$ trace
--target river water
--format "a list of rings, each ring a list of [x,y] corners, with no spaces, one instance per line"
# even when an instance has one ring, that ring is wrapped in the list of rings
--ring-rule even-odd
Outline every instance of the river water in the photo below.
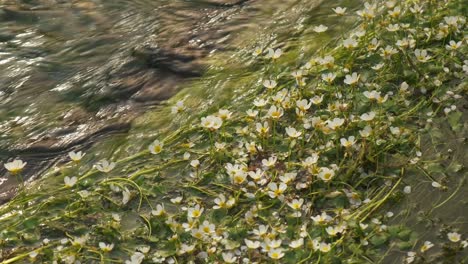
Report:
[[[76,1],[42,0],[2,0],[0,4],[0,163],[17,157],[29,163],[23,175],[31,180],[65,158],[70,150],[86,150],[106,140],[113,142],[105,145],[114,156],[118,148],[127,148],[129,144],[121,144],[120,139],[149,137],[148,130],[155,128],[149,124],[158,124],[158,129],[170,122],[157,109],[189,83],[203,79],[210,79],[210,72],[219,71],[231,59],[233,71],[218,76],[204,87],[189,90],[191,98],[199,98],[198,106],[208,105],[206,96],[218,93],[232,96],[234,71],[239,80],[251,73],[236,61],[244,56],[250,57],[255,46],[281,45],[287,40],[291,45],[320,46],[321,42],[303,43],[299,37],[312,30],[307,26],[323,23],[336,26],[336,30],[331,29],[325,36],[330,40],[353,21],[330,16],[331,8],[337,5],[355,7],[361,3],[357,1],[274,0],[265,5],[263,1],[203,0],[157,0],[108,1],[102,0]],[[0,171],[0,192],[5,200],[12,195],[16,180],[8,178],[2,164]],[[146,127],[135,132],[135,127],[141,127],[144,122]],[[150,120],[145,117],[152,112]]]
[[[362,2],[355,0],[323,1],[313,0],[272,0],[267,1],[177,0],[110,0],[76,1],[42,0],[0,0],[0,203],[9,199],[14,193],[17,182],[3,170],[3,163],[14,158],[21,158],[29,163],[24,176],[32,180],[67,158],[67,151],[86,150],[83,172],[102,157],[112,160],[125,158],[143,149],[159,134],[168,134],[190,120],[187,116],[175,117],[168,114],[171,104],[182,98],[196,111],[214,105],[226,105],[234,98],[240,101],[253,84],[251,75],[262,73],[263,68],[249,68],[252,50],[256,47],[280,47],[286,51],[292,46],[303,47],[303,54],[284,53],[285,60],[291,65],[299,58],[305,58],[324,44],[347,31],[353,23],[354,19],[330,16],[331,7],[345,6],[353,13]],[[406,203],[400,207],[399,211],[434,210],[438,217],[447,222],[459,222],[457,212],[466,207],[466,202],[454,203],[449,210],[430,208],[435,204],[443,202],[449,194],[435,195],[431,187],[416,189]],[[459,136],[443,132],[455,154],[452,162],[462,162],[467,150],[458,140]],[[331,28],[320,38],[311,37],[311,25],[325,24]],[[434,234],[413,217],[404,220],[432,239]],[[452,199],[461,200],[468,186],[460,180],[460,191]],[[419,206],[418,200],[432,201]],[[459,182],[451,182],[454,189]],[[420,178],[415,178],[415,186]]]

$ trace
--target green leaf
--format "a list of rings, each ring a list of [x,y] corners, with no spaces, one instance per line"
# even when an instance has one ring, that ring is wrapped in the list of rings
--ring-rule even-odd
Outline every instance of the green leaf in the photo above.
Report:
[[[412,248],[413,244],[411,242],[407,242],[403,241],[398,243],[397,244],[398,248],[401,250],[410,250]]]
[[[371,244],[372,244],[377,247],[381,246],[387,242],[389,238],[387,234],[377,234],[379,235],[375,235],[372,237],[370,239]]]
[[[448,121],[454,131],[458,130],[461,126],[460,120],[462,115],[462,112],[458,111],[452,111],[448,116]]]
[[[398,238],[399,238],[404,241],[408,241],[410,238],[412,232],[410,231],[412,230],[405,229],[399,232],[398,233]]]

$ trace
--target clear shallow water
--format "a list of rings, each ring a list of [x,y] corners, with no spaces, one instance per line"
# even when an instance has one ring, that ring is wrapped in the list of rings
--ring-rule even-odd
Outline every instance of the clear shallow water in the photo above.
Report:
[[[181,1],[81,1],[74,4],[49,1],[6,1],[0,16],[0,27],[3,37],[0,46],[0,80],[2,88],[0,94],[0,127],[2,138],[0,149],[21,149],[32,144],[49,146],[53,143],[67,145],[59,142],[47,142],[58,138],[61,134],[70,135],[70,131],[60,131],[71,123],[76,123],[76,127],[69,128],[77,132],[87,129],[90,120],[95,122],[114,119],[117,112],[129,112],[130,104],[117,105],[123,101],[138,100],[136,93],[143,86],[157,85],[157,80],[170,78],[145,65],[145,61],[132,56],[132,50],[145,46],[157,47],[166,44],[172,44],[168,40],[173,33],[176,37],[183,29],[187,33],[193,26],[193,18],[200,19],[213,10],[205,10],[194,3]],[[153,100],[165,99],[174,92],[170,88],[158,94],[153,94]],[[179,47],[187,49],[190,43],[184,43]],[[171,54],[178,52],[170,49]]]
[[[282,1],[265,7],[259,0],[240,7],[222,7],[205,3],[185,1],[146,1],[104,3],[104,1],[75,4],[54,4],[47,8],[36,7],[32,18],[13,20],[3,13],[0,24],[6,31],[14,29],[14,35],[2,34],[1,63],[2,100],[0,104],[2,137],[1,160],[16,156],[25,159],[35,168],[46,168],[65,156],[68,150],[85,148],[87,153],[83,172],[101,158],[116,160],[127,157],[143,149],[159,135],[167,135],[181,128],[192,119],[197,119],[199,110],[229,105],[231,100],[240,101],[249,95],[248,88],[259,84],[255,78],[266,72],[267,65],[258,66],[251,63],[251,51],[256,45],[282,47],[286,52],[283,59],[285,63],[298,66],[327,41],[347,30],[352,23],[348,20],[330,16],[330,8],[337,5],[356,6],[358,1],[326,1],[322,3],[315,1]],[[395,223],[406,222],[427,239],[434,239],[441,224],[436,223],[428,228],[425,221],[421,222],[417,213],[430,211],[432,207],[448,199],[460,182],[452,179],[447,183],[451,192],[436,192],[419,172],[413,172],[407,182],[415,185],[413,193],[406,202],[388,208],[396,213]],[[463,199],[467,184],[462,184],[460,190],[450,200],[451,206],[432,211],[431,219],[440,218],[440,223],[451,223],[462,228],[468,226],[457,212],[467,206]],[[172,96],[183,87],[188,87],[170,99],[169,105],[184,97],[193,111],[187,115],[169,116],[169,107],[157,103]],[[144,58],[147,45],[151,48],[162,47],[168,59],[163,60],[164,67],[148,66]],[[330,32],[319,38],[311,32],[310,25],[331,24]],[[149,161],[141,159],[125,164],[121,172],[130,174]],[[464,145],[456,141],[457,135],[450,140],[458,160],[463,161]],[[0,184],[5,191],[15,184],[13,179],[0,178]],[[304,47],[300,53],[287,53],[294,47]],[[203,77],[198,79],[196,72],[201,68]],[[185,64],[182,55],[191,57]],[[90,131],[95,131],[96,137],[89,137]],[[170,65],[179,63],[175,70]],[[405,209],[411,211],[406,216]],[[86,140],[77,140],[81,136]]]
[[[4,161],[16,157],[28,161],[25,177],[37,176],[64,158],[69,150],[87,149],[97,142],[111,142],[104,148],[113,155],[130,155],[136,144],[145,142],[154,136],[154,131],[175,129],[160,103],[169,98],[189,83],[200,81],[179,97],[190,95],[196,107],[208,107],[216,99],[218,103],[248,89],[253,73],[262,69],[247,68],[254,46],[275,46],[287,49],[286,40],[289,46],[302,45],[313,50],[322,43],[301,40],[302,36],[312,35],[309,25],[335,21],[338,30],[344,21],[328,15],[334,5],[357,6],[359,1],[342,1],[334,3],[311,0],[272,1],[268,6],[260,1],[143,1],[85,1],[69,2],[40,0],[32,1],[2,1],[0,16],[0,159]],[[14,179],[1,178],[0,193],[11,190]],[[339,33],[333,29],[324,36],[329,39]],[[98,155],[104,149],[100,147],[90,151]],[[298,54],[290,54],[289,61],[296,61]],[[7,174],[1,167],[0,174]],[[223,73],[223,67],[230,68]]]

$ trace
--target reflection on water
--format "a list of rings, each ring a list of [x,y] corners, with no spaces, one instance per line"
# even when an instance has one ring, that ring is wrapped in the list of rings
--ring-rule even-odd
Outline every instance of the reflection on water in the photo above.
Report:
[[[143,0],[121,1],[86,1],[14,0],[1,2],[0,16],[0,160],[19,157],[29,162],[25,175],[37,175],[65,156],[65,152],[89,147],[100,138],[117,133],[125,133],[131,129],[133,120],[162,101],[172,96],[187,81],[198,77],[212,66],[210,59],[214,54],[232,54],[249,46],[247,40],[261,40],[264,47],[285,41],[283,32],[291,33],[288,40],[306,46],[312,44],[302,43],[295,34],[307,31],[312,19],[337,19],[327,16],[332,4],[315,0],[275,0],[266,5],[261,1],[204,0],[194,1],[175,0],[157,1]],[[231,80],[227,78],[205,88],[212,91],[217,89],[230,94],[230,86],[223,84]],[[340,1],[345,5],[357,5],[358,1]],[[7,189],[8,183],[0,186],[0,194]],[[6,174],[2,166],[0,175]],[[112,137],[113,144],[117,145],[116,140]]]
[[[0,45],[0,79],[1,83],[0,126],[2,137],[0,149],[7,150],[21,149],[32,144],[41,146],[66,145],[57,138],[74,133],[89,133],[90,128],[95,132],[103,126],[89,128],[88,123],[120,119],[120,115],[130,111],[133,106],[128,104],[109,106],[132,98],[142,86],[157,86],[156,80],[167,78],[160,73],[148,68],[144,61],[136,59],[132,56],[132,49],[147,45],[153,47],[169,42],[170,34],[177,34],[174,29],[187,30],[192,26],[190,17],[201,20],[205,13],[211,12],[184,1],[79,1],[72,3],[57,1],[6,1],[0,14],[0,25],[2,34]],[[168,88],[153,94],[154,100],[164,99],[172,93],[173,89]],[[157,90],[157,87],[150,87],[148,89]]]

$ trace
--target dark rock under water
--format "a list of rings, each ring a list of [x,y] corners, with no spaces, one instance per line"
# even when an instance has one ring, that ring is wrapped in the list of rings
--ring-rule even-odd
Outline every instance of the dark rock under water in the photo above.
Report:
[[[0,144],[0,160],[5,161],[18,157],[29,163],[23,177],[33,179],[54,164],[66,158],[66,153],[72,150],[83,150],[102,138],[114,133],[125,133],[130,128],[132,120],[147,109],[169,98],[177,92],[185,82],[201,76],[205,69],[203,59],[215,50],[229,49],[229,41],[222,41],[241,28],[237,26],[243,19],[233,23],[231,15],[240,13],[250,1],[220,1],[216,0],[161,6],[147,6],[156,12],[154,18],[147,19],[145,11],[133,11],[132,16],[127,17],[119,10],[112,10],[115,6],[100,9],[95,2],[78,1],[70,4],[65,4],[52,1],[7,1],[0,10],[0,25],[7,30],[0,37],[0,42],[18,63],[5,66],[4,70],[18,69],[18,75],[0,75],[0,81],[3,87],[0,93],[0,120],[5,119],[0,127],[1,132],[8,136]],[[33,106],[27,104],[27,100],[36,100],[40,106],[33,108],[31,116],[7,120],[9,114]],[[9,198],[13,193],[14,180],[10,179],[0,184],[0,202]],[[51,115],[48,111],[54,111],[53,100],[65,105]],[[118,14],[119,19],[102,12],[108,9]],[[57,89],[61,94],[58,99],[48,96]],[[33,61],[23,70],[19,64],[29,60]],[[8,176],[6,170],[1,166],[0,175]],[[14,104],[14,100],[23,100],[25,104]],[[144,26],[159,24],[145,31]],[[69,23],[73,23],[73,27],[65,28]],[[70,15],[79,17],[71,20]],[[76,37],[70,34],[75,31]]]

